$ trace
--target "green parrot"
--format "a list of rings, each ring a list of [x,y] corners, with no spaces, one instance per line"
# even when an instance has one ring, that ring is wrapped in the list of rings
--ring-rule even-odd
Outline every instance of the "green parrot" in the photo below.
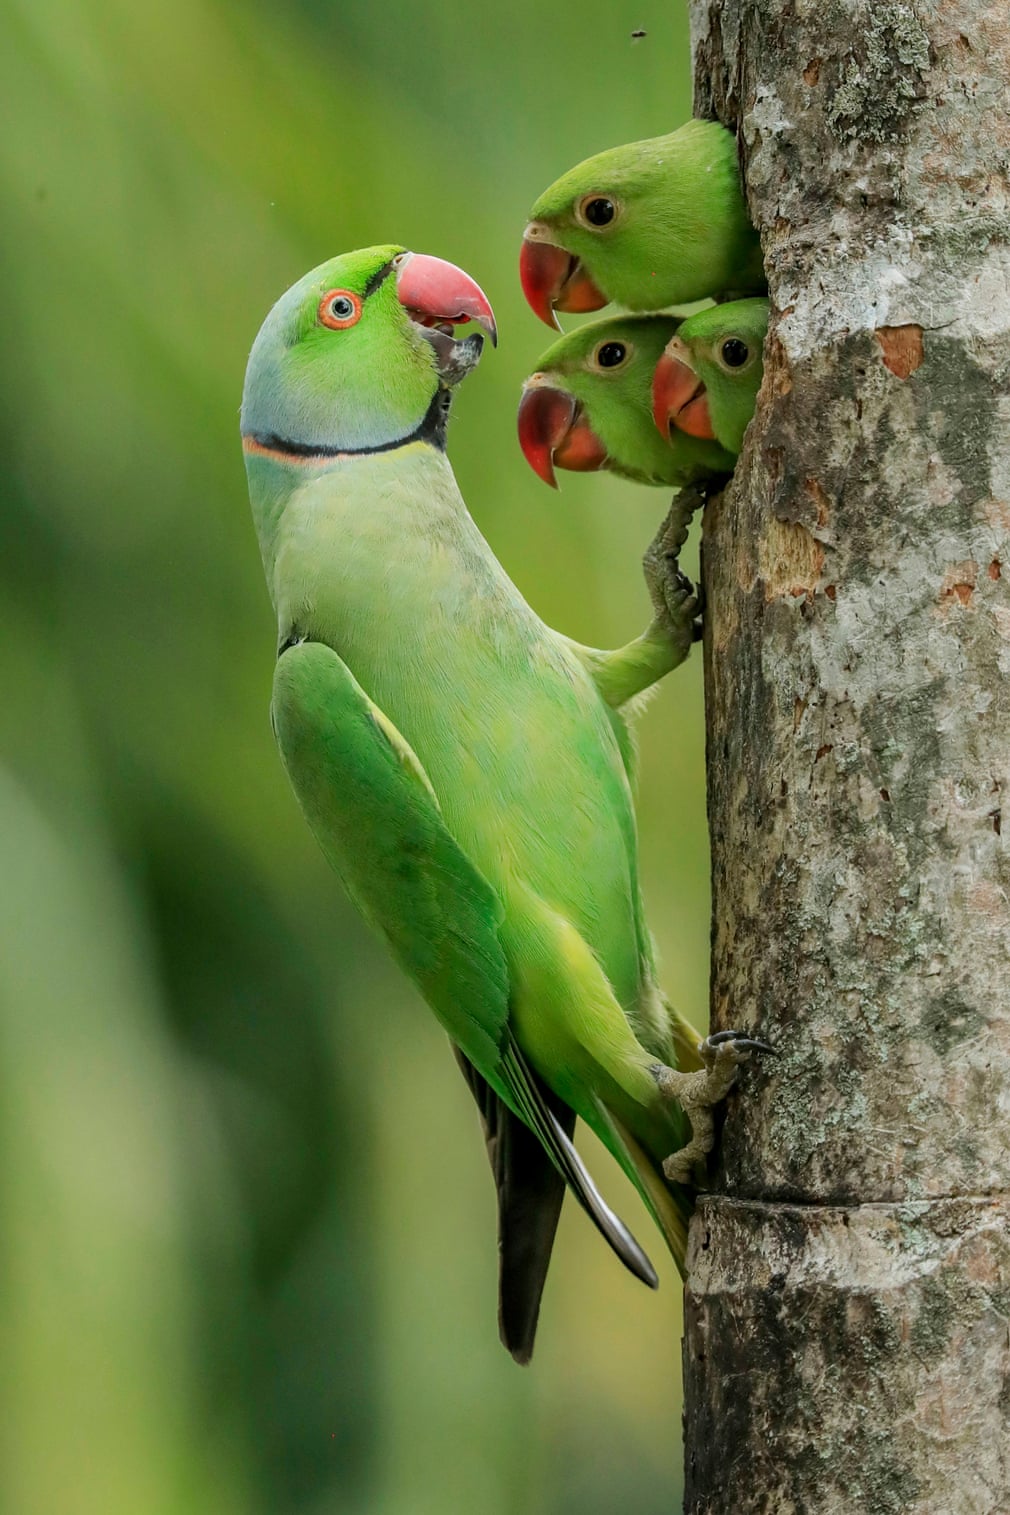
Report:
[[[653,420],[653,373],[682,322],[668,315],[623,315],[580,326],[558,340],[542,356],[524,388],[518,414],[519,445],[535,473],[556,488],[555,466],[576,471],[604,469],[646,485],[682,486],[732,472],[733,457],[716,442],[676,432],[659,435]]]
[[[660,434],[675,446],[688,437],[717,442],[734,458],[739,454],[747,427],[753,414],[763,375],[763,345],[768,326],[768,300],[757,298],[711,306],[686,319],[670,340],[656,366],[653,381],[653,416]]]
[[[480,358],[482,336],[454,337],[454,327],[472,318],[494,339],[492,308],[475,282],[453,265],[394,245],[339,255],[303,277],[273,307],[253,343],[240,420],[252,507],[278,626],[271,718],[282,759],[308,824],[351,898],[415,983],[449,1036],[480,1110],[498,1193],[500,1254],[499,1321],[501,1338],[519,1362],[529,1359],[563,1192],[567,1185],[626,1266],[652,1287],[657,1279],[649,1259],[597,1190],[571,1140],[578,1115],[597,1133],[638,1187],[678,1261],[682,1264],[693,1167],[712,1146],[712,1110],[757,1042],[741,1032],[721,1033],[703,1043],[671,1012],[658,987],[638,888],[629,742],[622,707],[687,656],[695,606],[666,587],[649,631],[616,653],[583,648],[545,626],[506,576],[466,509],[444,451],[451,391]]]
[[[535,203],[523,237],[519,278],[531,309],[549,325],[559,326],[555,311],[587,312],[613,301],[633,311],[650,311],[729,294],[760,294],[766,289],[759,239],[750,222],[742,194],[735,136],[719,123],[691,120],[669,135],[616,147],[585,160],[558,179]]]

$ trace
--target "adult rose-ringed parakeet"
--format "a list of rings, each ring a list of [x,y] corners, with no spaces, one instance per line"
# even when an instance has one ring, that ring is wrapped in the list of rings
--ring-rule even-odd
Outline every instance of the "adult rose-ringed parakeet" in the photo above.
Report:
[[[653,376],[657,363],[681,324],[674,316],[624,315],[580,326],[557,341],[541,356],[523,391],[517,422],[520,445],[534,472],[556,488],[555,467],[583,472],[602,468],[641,484],[681,486],[732,472],[733,458],[715,442],[675,432],[660,436],[653,421]]]
[[[499,1196],[501,1335],[518,1360],[528,1360],[564,1186],[568,1186],[626,1265],[650,1285],[656,1277],[644,1252],[599,1196],[571,1141],[577,1115],[596,1131],[637,1185],[676,1256],[682,1258],[689,1196],[678,1187],[711,1144],[709,1106],[726,1092],[738,1062],[755,1044],[736,1032],[703,1043],[698,1072],[674,1071],[675,1050],[695,1045],[659,993],[638,890],[628,742],[620,707],[687,655],[692,610],[677,614],[676,593],[657,593],[659,609],[647,634],[615,653],[583,648],[545,627],[508,579],[467,512],[443,450],[451,387],[476,364],[481,336],[456,340],[451,329],[470,316],[494,336],[491,308],[475,283],[452,265],[388,245],[337,257],[304,277],[272,308],[251,349],[242,408],[242,429],[252,505],[277,621],[278,650],[271,715],[282,758],[307,821],[354,902],[387,944],[449,1033],[482,1113]]]
[[[768,300],[751,298],[704,309],[686,320],[667,345],[656,367],[653,382],[653,411],[656,428],[675,445],[680,437],[715,440],[735,458],[739,454],[763,375],[763,346],[768,324]]]
[[[519,273],[528,304],[547,325],[559,325],[555,311],[588,312],[613,301],[633,311],[651,311],[726,294],[762,293],[766,286],[758,237],[749,220],[742,193],[734,135],[717,123],[692,120],[671,134],[614,148],[585,160],[558,179],[535,202],[523,238]]]

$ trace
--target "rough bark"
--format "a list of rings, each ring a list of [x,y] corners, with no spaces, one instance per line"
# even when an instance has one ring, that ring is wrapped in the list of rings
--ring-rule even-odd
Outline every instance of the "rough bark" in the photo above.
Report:
[[[1010,324],[1010,21],[1005,0],[692,0],[697,110],[738,129],[752,215],[762,234],[774,311],[759,409],[731,490],[708,508],[705,545],[709,799],[713,854],[713,1024],[754,1026],[782,1055],[748,1071],[727,1115],[714,1187],[692,1224],[685,1350],[688,1511],[969,1514],[1010,1510],[1010,819]]]

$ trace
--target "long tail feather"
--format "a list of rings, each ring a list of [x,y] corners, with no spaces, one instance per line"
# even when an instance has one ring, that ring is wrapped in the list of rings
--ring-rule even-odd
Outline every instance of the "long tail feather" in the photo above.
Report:
[[[480,1111],[485,1140],[498,1197],[499,1287],[499,1333],[503,1344],[519,1364],[531,1361],[541,1302],[566,1184],[540,1140],[506,1104],[456,1046],[454,1052]],[[575,1128],[576,1115],[545,1087],[542,1092],[569,1136]]]
[[[512,1060],[522,1076],[515,1081],[513,1089],[521,1088],[524,1094],[522,1116],[539,1138],[576,1199],[619,1258],[632,1273],[651,1288],[658,1288],[658,1277],[649,1258],[626,1226],[604,1201],[569,1137],[540,1093],[538,1083],[514,1042],[506,1054],[504,1062]]]
[[[683,1190],[669,1187],[651,1157],[613,1111],[597,1099],[597,1107],[612,1132],[617,1148],[622,1149],[626,1157],[625,1168],[641,1194],[661,1231],[682,1277],[686,1274],[685,1264],[688,1224],[694,1206]]]

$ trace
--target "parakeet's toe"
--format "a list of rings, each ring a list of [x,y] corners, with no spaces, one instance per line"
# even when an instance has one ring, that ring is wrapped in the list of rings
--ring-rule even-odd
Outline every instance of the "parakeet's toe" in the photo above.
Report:
[[[696,1170],[703,1161],[703,1157],[694,1152],[692,1144],[668,1156],[663,1162],[662,1167],[665,1178],[672,1183],[690,1187],[696,1187]]]
[[[700,586],[695,587],[679,568],[679,554],[686,540],[693,515],[704,504],[704,497],[698,489],[690,487],[680,491],[674,498],[667,516],[643,556],[643,570],[656,618],[667,621],[675,634],[690,641],[698,640],[694,624],[702,616],[703,606]]]
[[[694,624],[701,614],[700,593],[679,567],[679,553],[686,539],[688,527],[696,505],[692,492],[683,491],[675,499],[670,511],[643,557],[643,571],[656,619],[667,622],[672,633],[689,644],[695,640]]]
[[[717,1040],[710,1037],[699,1043],[699,1054],[705,1068],[709,1082],[706,1089],[711,1104],[717,1103],[734,1084],[739,1066],[749,1060],[754,1050],[767,1050],[767,1044],[759,1042],[742,1033],[734,1033],[728,1036],[724,1033],[716,1033]]]
[[[659,1065],[652,1070],[661,1093],[679,1103],[687,1115],[691,1125],[691,1139],[684,1147],[668,1156],[663,1163],[664,1174],[670,1182],[686,1185],[695,1183],[695,1175],[714,1145],[715,1129],[713,1110],[726,1096],[735,1084],[739,1067],[755,1052],[775,1054],[775,1050],[768,1044],[738,1030],[715,1032],[699,1043],[698,1051],[704,1066],[700,1072],[683,1072]]]
[[[690,616],[692,620],[700,616],[702,606],[701,585],[696,586],[688,576],[673,562],[669,562],[663,575],[662,590],[665,607],[671,616],[678,622],[686,619]]]
[[[683,642],[685,655],[690,644],[701,638],[702,600],[701,587],[696,585],[681,571],[673,554],[660,551],[645,561],[645,574],[655,616],[666,623],[673,638],[679,642]]]

